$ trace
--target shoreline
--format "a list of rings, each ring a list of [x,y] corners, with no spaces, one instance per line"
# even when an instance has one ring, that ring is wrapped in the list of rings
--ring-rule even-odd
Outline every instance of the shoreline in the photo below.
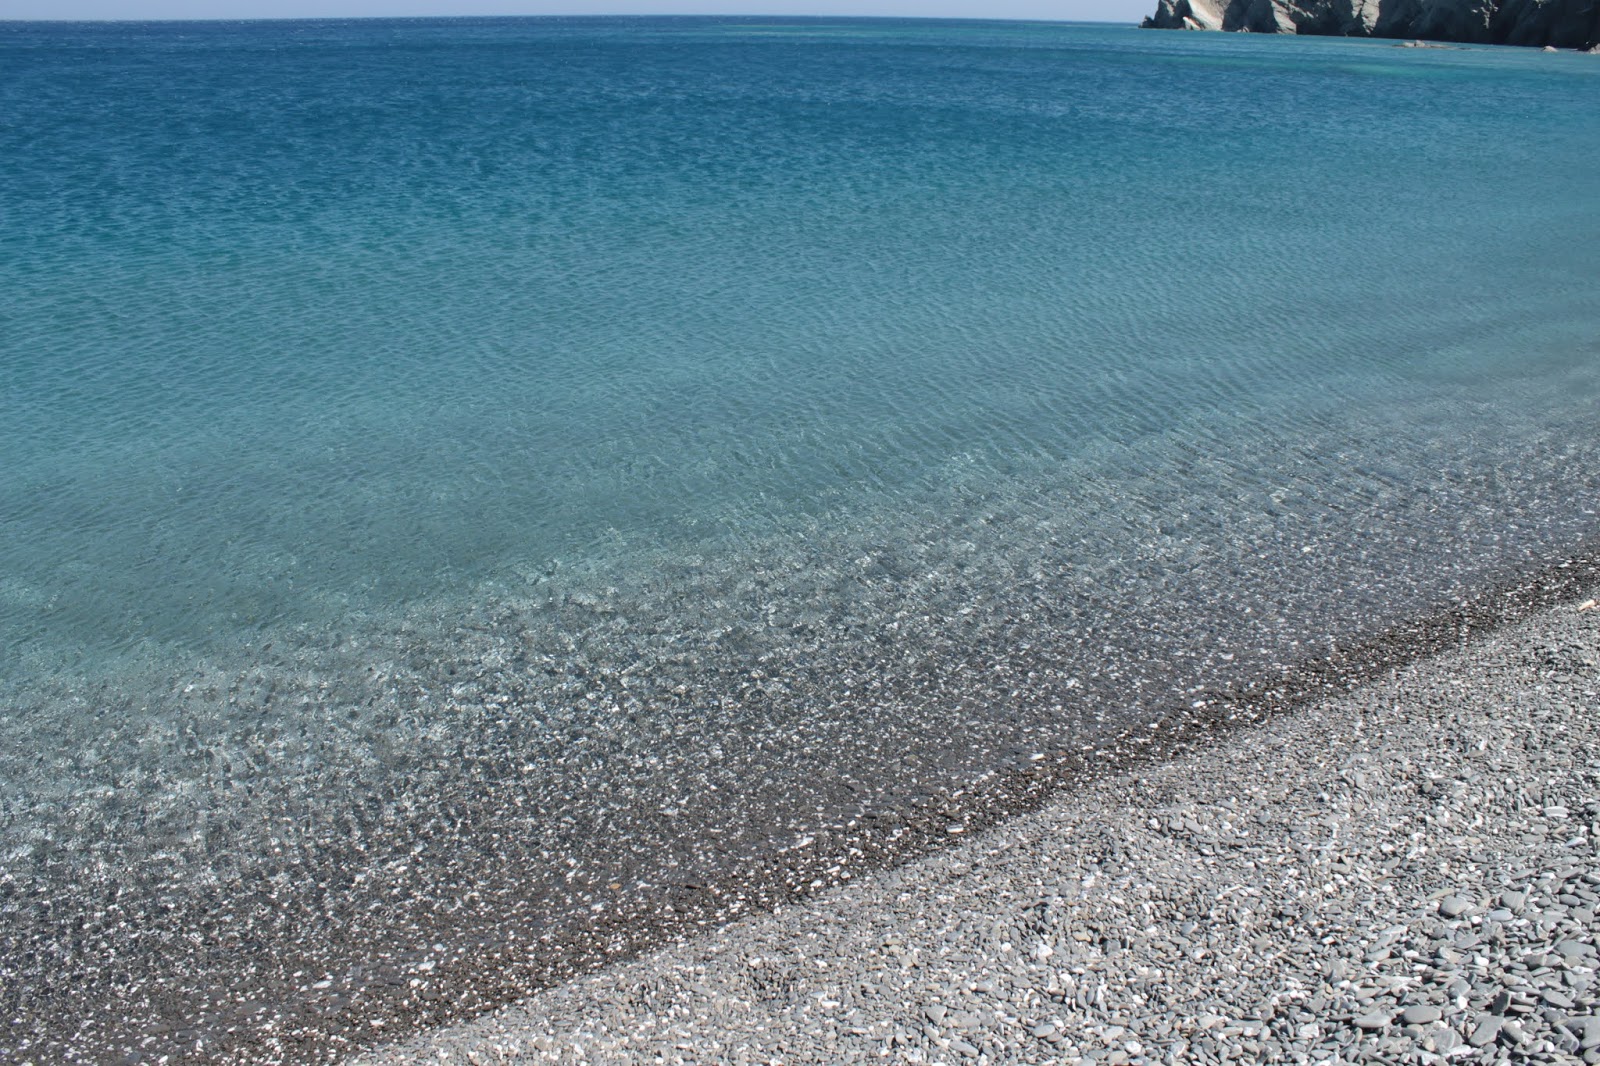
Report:
[[[1600,584],[1594,564],[1571,563],[1345,653],[1342,663],[1305,671],[1299,685],[1216,706],[1186,751],[1182,742],[990,823],[951,847],[537,994],[517,1006],[355,1059],[364,1066],[420,1061],[564,1061],[585,1054],[598,1061],[840,1061],[887,1056],[889,1061],[1220,1062],[1225,1051],[1267,1061],[1490,1061],[1514,1048],[1535,1061],[1600,1061],[1596,993],[1594,904],[1573,893],[1599,892],[1600,765],[1582,757],[1600,745],[1600,610],[1577,610]]]
[[[1457,604],[1386,631],[1369,615],[1370,640],[1329,645],[1371,595],[1391,585],[1404,603],[1409,589],[1394,574],[1319,612],[1313,590],[1286,589],[1297,609],[1277,643],[1303,661],[1297,669],[1249,664],[1231,676],[1258,679],[1254,687],[1180,688],[1161,683],[1160,639],[1098,663],[1108,676],[1071,691],[1071,711],[1099,742],[1079,744],[1069,721],[1057,732],[1066,746],[1024,730],[970,750],[971,772],[946,771],[897,739],[918,723],[968,727],[986,706],[1008,711],[1069,685],[1065,671],[1028,653],[1029,633],[937,660],[942,673],[917,690],[875,689],[832,677],[827,701],[805,706],[802,721],[894,760],[898,770],[819,779],[808,751],[837,766],[849,751],[792,735],[782,708],[720,701],[705,718],[692,696],[669,699],[655,728],[685,753],[737,741],[720,761],[675,767],[668,784],[713,776],[716,785],[691,800],[723,821],[657,810],[659,803],[611,790],[611,820],[576,840],[514,773],[501,778],[503,749],[485,749],[466,762],[396,752],[424,773],[476,780],[475,794],[446,790],[443,804],[416,805],[422,786],[396,801],[394,773],[378,776],[384,792],[347,788],[378,832],[344,834],[315,811],[299,822],[327,851],[273,853],[258,875],[230,882],[235,908],[158,909],[186,899],[163,886],[143,887],[130,866],[109,866],[124,923],[141,931],[138,950],[122,954],[111,911],[88,911],[113,955],[80,950],[81,971],[18,982],[19,1036],[12,1057],[100,1062],[108,1054],[142,1054],[141,1061],[334,1062],[362,1046],[455,1023],[697,932],[808,897],[820,890],[923,855],[1045,804],[1051,796],[1136,760],[1145,765],[1221,739],[1232,730],[1514,618],[1600,576],[1600,556],[1591,539],[1529,577],[1462,587],[1459,561],[1446,555],[1436,564],[1441,586],[1408,598]],[[1133,634],[1191,635],[1199,648],[1230,634],[1167,601],[1164,612],[1117,613],[1115,624]],[[497,632],[468,640],[451,663],[503,664]],[[599,782],[590,748],[551,748],[553,759],[573,755],[565,780]],[[95,896],[76,886],[69,892],[21,899],[55,908]],[[490,722],[505,718],[487,700],[478,712],[453,700],[444,709]],[[710,677],[706,691],[739,692],[739,675]],[[565,872],[592,839],[587,854],[611,865]],[[802,793],[784,794],[775,785],[809,776]],[[866,725],[838,712],[861,707],[877,716]],[[569,734],[584,744],[588,730],[548,733],[546,746]],[[411,843],[428,846],[427,861],[408,861]],[[82,1011],[82,989],[106,990]],[[80,1023],[77,1039],[63,1035],[63,1018]],[[852,704],[849,687],[880,697]],[[638,862],[640,841],[662,845]],[[747,776],[753,758],[771,779]],[[814,815],[800,794],[830,807]],[[1033,640],[1048,620],[1035,611]]]
[[[926,781],[919,790],[900,788],[901,803],[881,803],[896,783],[856,781],[855,814],[838,815],[785,842],[783,825],[769,829],[770,847],[744,852],[714,832],[690,841],[710,862],[673,880],[588,897],[604,905],[541,923],[537,885],[555,882],[549,870],[516,866],[446,868],[466,892],[481,892],[521,921],[476,926],[412,906],[417,918],[402,925],[385,909],[375,909],[390,886],[375,882],[368,894],[374,905],[352,916],[372,936],[403,927],[405,939],[388,939],[351,969],[315,968],[295,956],[273,958],[274,972],[251,975],[256,984],[244,989],[201,984],[205,971],[190,972],[187,986],[166,987],[139,1005],[148,1016],[120,1015],[125,1032],[156,1035],[144,1060],[258,1062],[338,1061],[384,1037],[399,1039],[449,1026],[598,972],[602,973],[705,931],[816,898],[821,893],[922,860],[1131,768],[1157,767],[1200,751],[1221,751],[1250,728],[1519,620],[1600,584],[1600,551],[1587,541],[1564,561],[1515,580],[1488,583],[1454,605],[1346,645],[1333,646],[1291,670],[1267,672],[1250,685],[1192,691],[1185,703],[1132,692],[1124,727],[1076,748],[1035,749],[941,792]],[[300,944],[330,928],[350,939],[360,931],[279,904],[272,934],[283,943]],[[49,1044],[22,1047],[18,1062],[47,1053]],[[300,889],[323,891],[303,870]],[[229,935],[249,935],[249,924]]]

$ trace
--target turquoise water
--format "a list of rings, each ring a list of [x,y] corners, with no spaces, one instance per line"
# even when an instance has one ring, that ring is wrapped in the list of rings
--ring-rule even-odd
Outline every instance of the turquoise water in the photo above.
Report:
[[[373,937],[472,938],[511,919],[580,925],[587,884],[632,883],[667,854],[692,865],[711,831],[740,856],[767,854],[857,808],[929,791],[1186,703],[1197,690],[1257,676],[1582,548],[1598,530],[1600,67],[1582,57],[1507,50],[1399,50],[1385,43],[1143,33],[1093,26],[895,21],[532,19],[0,26],[0,835],[8,1015],[83,1049],[122,1047],[154,1015],[192,1037],[211,1030],[158,996],[58,1024],[75,981],[162,987],[188,1002],[270,970],[281,1009],[299,1010],[314,969],[356,984]],[[330,916],[314,939],[271,909],[224,927],[275,876],[294,906]],[[503,892],[439,925],[442,897],[499,878]],[[107,892],[141,934],[106,965]],[[353,919],[379,880],[407,901],[370,928]],[[36,907],[71,883],[88,903]],[[586,880],[550,873],[570,854]]]

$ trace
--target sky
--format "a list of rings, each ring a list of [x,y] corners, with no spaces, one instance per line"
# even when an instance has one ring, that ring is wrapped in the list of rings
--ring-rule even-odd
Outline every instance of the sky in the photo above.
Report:
[[[811,0],[489,0],[0,0],[0,19],[66,19],[277,18],[448,15],[649,14],[868,15],[1136,22],[1155,7],[1153,0]]]

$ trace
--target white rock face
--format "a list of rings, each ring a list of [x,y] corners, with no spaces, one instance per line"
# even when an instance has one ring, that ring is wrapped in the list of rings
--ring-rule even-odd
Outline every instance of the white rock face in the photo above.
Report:
[[[1220,30],[1225,28],[1222,13],[1207,0],[1159,0],[1160,5],[1154,19],[1161,19],[1161,25],[1154,28],[1174,28],[1196,30]],[[1152,18],[1144,21],[1147,27],[1152,26]]]
[[[1190,9],[1189,18],[1196,28],[1211,30],[1220,30],[1223,26],[1223,19],[1221,13],[1207,0],[1182,0]]]

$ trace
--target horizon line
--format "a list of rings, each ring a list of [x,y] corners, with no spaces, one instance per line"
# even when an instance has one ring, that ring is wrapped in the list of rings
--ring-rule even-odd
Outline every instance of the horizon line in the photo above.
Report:
[[[201,16],[176,16],[76,18],[69,16],[51,16],[31,18],[0,18],[0,26],[40,24],[99,24],[297,22],[480,20],[534,19],[752,19],[830,21],[888,21],[1034,23],[1048,25],[1125,25],[1121,19],[1053,19],[1017,16],[946,16],[863,14],[669,12],[643,13],[544,12],[540,13],[499,13],[299,15]]]

